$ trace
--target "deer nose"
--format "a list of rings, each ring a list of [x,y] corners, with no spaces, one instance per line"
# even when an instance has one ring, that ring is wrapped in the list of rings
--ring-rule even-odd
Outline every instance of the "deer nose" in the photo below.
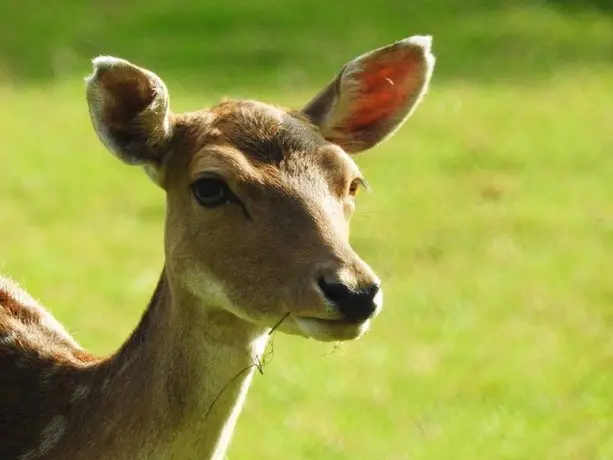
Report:
[[[322,277],[318,279],[318,285],[327,300],[337,308],[347,320],[354,322],[360,322],[364,321],[374,314],[377,309],[378,305],[375,299],[377,294],[380,290],[380,285],[377,283],[372,283],[358,289],[353,289],[343,283],[335,281],[333,282]]]

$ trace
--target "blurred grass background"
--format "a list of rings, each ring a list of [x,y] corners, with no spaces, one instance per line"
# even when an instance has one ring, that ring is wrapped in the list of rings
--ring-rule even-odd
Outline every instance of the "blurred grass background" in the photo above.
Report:
[[[137,321],[153,289],[162,263],[163,196],[140,171],[123,166],[103,150],[90,126],[81,78],[90,71],[89,59],[98,54],[114,54],[153,69],[167,81],[175,111],[198,109],[227,96],[256,98],[299,108],[353,56],[412,34],[432,34],[438,62],[430,93],[411,121],[392,140],[359,160],[375,192],[361,195],[353,231],[353,244],[384,278],[387,306],[365,339],[339,348],[287,336],[276,336],[274,361],[256,379],[227,457],[231,459],[613,459],[613,4],[609,1],[514,0],[347,1],[267,0],[152,1],[0,1],[0,172],[0,271],[9,274],[49,307],[83,345],[100,354],[119,346]]]

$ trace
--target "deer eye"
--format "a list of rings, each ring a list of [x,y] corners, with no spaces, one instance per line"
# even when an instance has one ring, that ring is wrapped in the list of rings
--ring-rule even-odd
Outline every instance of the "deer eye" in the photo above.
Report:
[[[206,177],[197,180],[191,185],[192,192],[198,203],[204,207],[213,208],[227,203],[231,200],[233,196],[225,182],[217,178]]]
[[[355,197],[360,188],[360,187],[365,186],[365,182],[364,179],[360,178],[356,178],[351,182],[349,187],[348,194],[353,197]]]

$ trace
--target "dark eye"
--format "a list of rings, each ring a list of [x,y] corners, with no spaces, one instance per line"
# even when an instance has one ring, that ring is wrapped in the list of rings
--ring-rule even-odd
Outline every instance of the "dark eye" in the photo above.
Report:
[[[350,184],[348,192],[350,196],[355,197],[360,187],[363,183],[363,179],[354,179]]]
[[[225,204],[231,200],[232,196],[225,182],[217,178],[201,178],[192,184],[191,188],[194,195],[199,204],[205,207],[212,208]]]

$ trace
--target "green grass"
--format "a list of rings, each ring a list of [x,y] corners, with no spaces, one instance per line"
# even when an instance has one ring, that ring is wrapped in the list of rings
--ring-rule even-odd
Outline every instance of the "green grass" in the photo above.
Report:
[[[229,453],[229,459],[531,459],[607,460],[613,458],[613,144],[611,91],[613,79],[613,17],[610,9],[572,5],[567,2],[495,1],[382,2],[342,4],[295,2],[195,2],[188,8],[169,7],[170,0],[151,0],[145,7],[123,2],[91,7],[82,2],[48,2],[58,9],[42,10],[25,1],[20,10],[6,2],[0,5],[0,132],[4,138],[0,152],[0,267],[40,298],[85,346],[101,354],[118,347],[141,315],[162,266],[163,196],[140,171],[123,166],[103,150],[89,123],[81,78],[89,69],[88,58],[99,52],[118,54],[154,68],[167,79],[176,110],[195,109],[227,95],[247,96],[298,107],[350,57],[412,33],[432,33],[439,62],[430,93],[414,117],[396,137],[358,160],[375,192],[361,195],[353,230],[353,245],[380,272],[386,287],[386,307],[365,339],[334,349],[329,345],[278,335],[275,340],[275,356],[263,375],[257,375]]]

